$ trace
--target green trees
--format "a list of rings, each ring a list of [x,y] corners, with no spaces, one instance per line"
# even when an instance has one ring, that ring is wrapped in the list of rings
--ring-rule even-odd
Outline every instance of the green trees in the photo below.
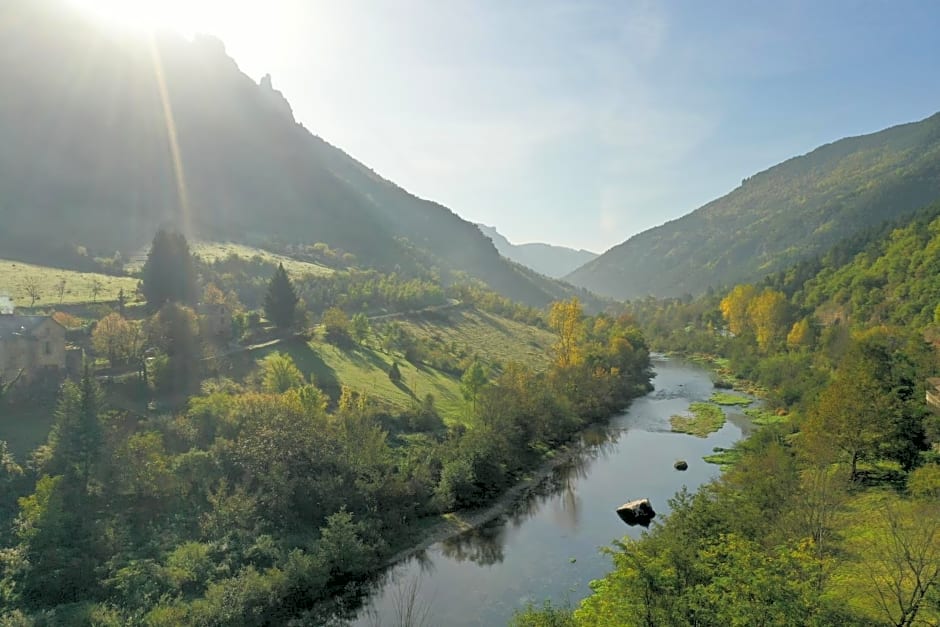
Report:
[[[367,338],[370,332],[369,320],[364,313],[360,312],[352,316],[350,323],[350,328],[351,334],[357,343],[363,344]]]
[[[260,372],[262,383],[262,389],[266,392],[273,394],[284,393],[291,389],[301,387],[304,383],[304,377],[289,355],[276,352],[269,355],[260,361]]]
[[[44,470],[52,474],[63,474],[80,480],[83,492],[87,487],[93,465],[98,461],[103,437],[99,414],[103,403],[101,391],[94,379],[87,365],[84,374],[79,385],[68,380],[63,386],[56,412],[56,421],[50,434],[50,456],[48,465]]]
[[[173,302],[165,304],[155,316],[150,320],[148,332],[150,345],[160,350],[163,357],[155,361],[153,376],[156,386],[164,392],[182,391],[193,388],[198,382],[199,362],[202,356],[202,346],[199,336],[198,320],[193,310]]]
[[[905,627],[915,625],[936,625],[940,619],[940,598],[937,594],[940,587],[940,504],[933,498],[904,500],[889,494],[864,496],[857,505],[854,520],[844,529],[846,556],[838,566],[837,575],[841,581],[852,582],[853,590],[839,589],[852,608],[880,624],[895,625]]]
[[[461,377],[461,390],[464,400],[468,402],[472,415],[476,415],[477,407],[477,403],[480,393],[488,381],[485,371],[482,365],[479,361],[474,361]]]
[[[155,235],[147,259],[141,272],[141,290],[151,310],[155,311],[169,301],[189,305],[195,305],[199,295],[197,276],[194,260],[187,242],[182,234],[161,229]]]
[[[29,464],[40,476],[32,493],[15,464],[0,452],[0,509],[14,505],[2,490],[11,485],[22,498],[11,547],[0,552],[0,605],[31,619],[48,615],[78,624],[243,624],[326,623],[317,606],[345,590],[387,558],[390,546],[418,528],[420,519],[454,507],[482,505],[543,460],[551,445],[568,440],[589,418],[577,415],[564,386],[555,385],[551,374],[520,363],[494,364],[483,356],[469,363],[461,385],[468,405],[480,419],[445,425],[430,393],[401,410],[343,386],[334,406],[327,395],[306,381],[289,356],[273,352],[244,383],[209,381],[174,415],[131,416],[117,410],[102,414],[93,379],[65,386],[54,436]],[[565,368],[579,378],[578,403],[609,409],[646,385],[648,360],[643,338],[626,323],[607,319],[583,322],[576,341],[585,361]],[[152,363],[158,387],[175,393],[199,380],[199,344],[193,311],[177,303],[166,303],[146,326],[150,342],[160,352]],[[397,361],[388,370],[392,380],[406,371]]]
[[[99,585],[95,572],[103,558],[103,541],[97,516],[100,501],[97,488],[92,489],[93,480],[104,464],[102,453],[104,438],[100,420],[101,394],[87,368],[80,384],[65,383],[56,413],[56,421],[49,438],[48,457],[41,462],[41,476],[33,494],[20,500],[20,514],[16,526],[19,543],[6,559],[6,585],[0,585],[0,594],[11,591],[17,602],[27,607],[39,607],[86,600]]]
[[[896,461],[905,469],[913,468],[919,461],[920,451],[926,447],[925,426],[926,412],[923,405],[923,386],[917,373],[929,369],[925,362],[932,359],[928,348],[916,339],[913,344],[905,342],[904,335],[882,329],[875,329],[855,337],[833,380],[823,391],[815,408],[810,414],[803,428],[803,438],[811,451],[839,451],[850,467],[853,480],[858,477],[858,463],[864,460],[881,457]]]
[[[889,405],[879,392],[880,386],[869,371],[856,361],[843,367],[837,377],[823,392],[815,409],[805,423],[803,433],[807,449],[820,456],[829,451],[839,451],[850,466],[852,480],[857,477],[857,468],[860,461],[870,458],[888,435],[890,426],[884,415]]]
[[[337,345],[349,344],[351,340],[350,331],[350,322],[348,317],[340,308],[332,307],[324,312],[322,319],[323,324],[327,341]]]
[[[279,264],[269,283],[264,299],[264,306],[265,316],[278,327],[284,329],[289,328],[295,323],[299,298],[282,264]]]
[[[21,494],[25,486],[23,469],[16,461],[8,449],[7,441],[0,440],[0,525],[5,526],[11,521],[16,511],[16,497]],[[0,528],[0,543],[4,543],[7,539],[8,531]]]

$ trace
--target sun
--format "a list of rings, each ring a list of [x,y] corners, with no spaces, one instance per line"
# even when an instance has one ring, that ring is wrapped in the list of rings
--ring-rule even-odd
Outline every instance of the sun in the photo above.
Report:
[[[172,30],[184,35],[190,36],[200,32],[211,33],[213,25],[226,15],[225,0],[70,0],[78,7],[115,27],[125,30],[149,32],[160,30]]]

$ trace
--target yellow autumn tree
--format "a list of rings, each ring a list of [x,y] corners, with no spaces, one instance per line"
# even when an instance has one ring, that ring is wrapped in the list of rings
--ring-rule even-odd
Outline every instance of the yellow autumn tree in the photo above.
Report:
[[[747,308],[747,317],[754,332],[760,350],[767,351],[779,341],[783,339],[788,329],[788,303],[785,295],[778,291],[768,288],[752,299]]]
[[[240,312],[243,308],[242,304],[239,300],[237,294],[231,290],[227,293],[225,293],[213,283],[209,283],[205,288],[202,295],[201,302],[205,304],[212,304],[214,305],[223,304],[227,306],[231,312]]]
[[[791,350],[798,350],[811,347],[814,340],[812,327],[808,318],[805,317],[794,323],[786,338],[787,347]]]
[[[97,353],[107,357],[112,367],[130,360],[140,349],[142,338],[139,326],[125,319],[117,313],[112,312],[97,322],[92,335],[92,345]]]
[[[749,305],[757,292],[755,286],[748,284],[741,284],[734,287],[720,303],[720,309],[730,331],[736,335],[740,335],[750,329],[748,313]]]
[[[552,304],[549,314],[549,326],[558,334],[558,342],[554,345],[555,359],[556,366],[564,367],[577,365],[583,362],[584,357],[580,345],[584,332],[583,322],[584,316],[581,304],[577,297],[573,297],[570,301],[559,301]]]

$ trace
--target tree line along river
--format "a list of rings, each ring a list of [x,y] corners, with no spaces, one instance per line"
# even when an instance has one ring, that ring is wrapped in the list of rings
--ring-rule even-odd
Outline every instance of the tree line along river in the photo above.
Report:
[[[643,528],[625,526],[614,510],[625,501],[648,497],[659,515],[668,512],[668,500],[685,485],[691,492],[720,473],[719,468],[701,460],[716,447],[729,447],[748,433],[751,424],[738,408],[723,408],[729,418],[722,429],[705,438],[670,432],[669,417],[687,410],[691,402],[707,400],[714,390],[708,371],[687,362],[656,358],[652,393],[635,400],[626,412],[583,434],[583,451],[555,469],[547,479],[516,502],[505,513],[481,527],[435,544],[390,568],[378,581],[352,625],[356,627],[399,624],[403,613],[410,611],[430,625],[505,625],[516,610],[548,600],[573,606],[590,593],[589,582],[612,570],[611,560],[599,549],[624,536],[638,537]],[[683,473],[672,468],[677,459],[688,460],[689,468]]]

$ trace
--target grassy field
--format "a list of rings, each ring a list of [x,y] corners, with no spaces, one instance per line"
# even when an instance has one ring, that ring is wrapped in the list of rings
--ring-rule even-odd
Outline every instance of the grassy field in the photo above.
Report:
[[[280,351],[290,355],[304,374],[309,376],[335,400],[344,384],[396,409],[406,409],[422,399],[429,393],[434,396],[438,410],[447,423],[464,422],[467,416],[467,408],[460,391],[459,377],[428,366],[411,364],[400,355],[392,356],[369,346],[359,346],[340,348],[318,339],[309,342],[295,341],[258,349],[234,357],[233,376],[243,379],[254,369],[256,362],[271,352]],[[538,367],[547,364],[547,350],[554,338],[548,332],[500,317],[473,310],[456,309],[430,314],[420,314],[396,320],[408,330],[422,337],[433,337],[448,344],[455,343],[461,348],[466,347],[488,361],[508,362],[513,359]],[[398,363],[402,378],[397,384],[390,380],[387,373],[394,360]]]
[[[396,357],[403,379],[397,384],[392,382],[387,374],[393,360],[390,355],[364,347],[357,347],[353,349],[341,349],[325,342],[316,340],[309,342],[295,341],[252,351],[242,357],[252,362],[243,364],[239,370],[244,374],[253,367],[253,363],[272,352],[281,352],[291,356],[300,370],[335,400],[339,395],[342,384],[394,408],[406,409],[429,393],[434,395],[438,411],[447,423],[462,422],[466,416],[466,407],[461,395],[458,379],[429,367],[412,365],[400,357]]]
[[[31,279],[38,288],[40,297],[35,303],[35,307],[53,307],[59,304],[75,304],[116,300],[122,288],[128,300],[133,300],[138,280],[131,277],[117,277],[103,274],[79,272],[23,263],[18,261],[0,260],[0,293],[10,293],[18,307],[30,306],[31,299],[26,290],[27,285]],[[65,279],[65,291],[60,302],[58,291],[59,282]],[[92,289],[96,280],[100,285],[100,291],[96,300]]]
[[[465,349],[471,354],[476,353],[487,361],[498,361],[504,364],[514,360],[536,368],[544,368],[549,362],[548,352],[555,339],[553,334],[545,330],[474,309],[456,308],[424,315],[418,315],[399,320],[402,326],[419,337],[435,339],[449,346],[455,344],[458,350]]]
[[[333,269],[311,262],[301,261],[260,249],[233,243],[210,242],[200,241],[192,245],[193,252],[205,261],[209,262],[225,258],[232,254],[249,259],[255,256],[259,256],[266,261],[274,264],[282,263],[289,274],[294,275],[312,274],[319,275],[327,275],[333,273]]]
[[[724,425],[726,418],[723,410],[717,405],[706,402],[691,403],[689,410],[689,415],[675,415],[670,418],[671,429],[675,432],[688,434],[703,438],[718,430]]]

